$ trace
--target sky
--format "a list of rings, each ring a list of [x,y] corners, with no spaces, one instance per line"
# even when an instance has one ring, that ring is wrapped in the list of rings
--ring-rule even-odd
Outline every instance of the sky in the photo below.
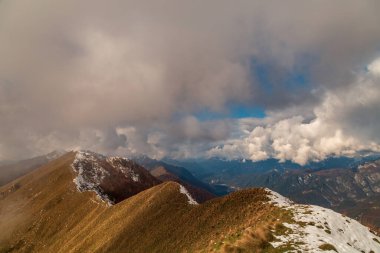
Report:
[[[130,156],[143,154],[156,158],[168,157],[175,158],[221,157],[231,159],[243,158],[257,160],[276,158],[282,161],[289,160],[302,164],[335,155],[354,155],[359,151],[380,151],[380,14],[380,2],[376,0],[347,0],[343,1],[311,0],[263,1],[249,0],[196,0],[192,1],[172,0],[142,1],[116,0],[59,0],[55,1],[41,0],[0,0],[0,161],[31,157],[58,149],[87,149],[107,154]]]

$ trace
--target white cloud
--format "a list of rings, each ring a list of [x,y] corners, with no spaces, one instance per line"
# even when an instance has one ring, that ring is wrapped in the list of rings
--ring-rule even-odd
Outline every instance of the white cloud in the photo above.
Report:
[[[282,161],[291,160],[302,165],[311,160],[320,160],[332,155],[353,155],[362,150],[380,151],[380,137],[378,133],[380,126],[380,80],[366,73],[359,73],[356,82],[349,86],[349,89],[339,89],[327,92],[322,103],[314,108],[315,119],[306,122],[303,116],[295,116],[262,126],[255,127],[245,138],[231,141],[222,147],[213,148],[207,153],[211,156],[242,157],[254,160],[261,160],[273,157]],[[379,59],[367,66],[373,74],[379,61]]]
[[[374,75],[380,76],[380,58],[376,60],[369,65],[368,68],[367,68],[370,73]]]

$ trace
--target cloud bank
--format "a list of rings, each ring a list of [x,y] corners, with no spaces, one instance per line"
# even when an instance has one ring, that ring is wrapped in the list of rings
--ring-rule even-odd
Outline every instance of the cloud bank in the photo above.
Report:
[[[226,156],[232,158],[246,157],[255,160],[261,160],[273,157],[282,161],[291,160],[302,165],[311,160],[322,160],[331,155],[353,155],[362,150],[380,152],[380,137],[379,133],[380,125],[379,115],[380,109],[380,92],[379,59],[368,65],[368,72],[359,74],[356,81],[350,86],[326,93],[321,104],[314,108],[314,118],[308,121],[301,115],[279,120],[274,123],[256,127],[243,138],[231,140],[226,144],[213,148],[208,152],[210,156]]]
[[[106,153],[131,154],[143,153],[157,157],[167,156],[184,157],[217,154],[226,156],[237,155],[258,159],[272,156],[281,159],[290,159],[302,163],[307,159],[318,159],[330,154],[343,154],[359,148],[376,148],[379,105],[377,101],[379,62],[373,60],[378,56],[380,41],[378,1],[287,1],[201,1],[134,1],[64,0],[52,1],[42,0],[20,1],[2,0],[0,7],[0,160],[31,156],[60,148],[84,148]],[[237,103],[246,106],[260,106],[267,111],[268,119],[231,119],[229,105]],[[225,118],[214,120],[200,120],[195,116],[202,110],[224,114]],[[305,75],[306,81],[297,83],[298,73]],[[366,73],[362,73],[364,66],[371,62]],[[363,94],[360,102],[357,93]]]

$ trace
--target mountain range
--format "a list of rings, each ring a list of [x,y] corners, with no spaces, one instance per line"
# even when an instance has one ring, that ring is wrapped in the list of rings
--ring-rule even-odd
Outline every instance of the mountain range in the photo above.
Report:
[[[303,166],[288,161],[283,162],[273,159],[255,162],[248,160],[222,160],[217,158],[202,160],[170,161],[176,164],[184,166],[200,179],[213,185],[225,185],[233,189],[240,189],[252,187],[267,187],[293,200],[298,203],[319,205],[347,215],[352,218],[356,219],[378,231],[380,227],[380,160],[377,154],[355,158],[347,157],[332,157],[319,162],[312,162]]]
[[[105,156],[88,151],[71,152],[52,160],[24,175],[0,187],[0,252],[292,252],[380,252],[380,238],[358,222],[332,210],[317,206],[297,204],[275,192],[265,188],[256,188],[240,190],[199,203],[186,186],[192,183],[188,180],[185,186],[178,175],[174,176],[174,181],[158,179],[164,174],[172,173],[173,169],[167,169],[163,166],[156,168],[150,167],[152,174],[137,162],[126,158]],[[192,186],[203,190],[208,184]],[[158,173],[163,167],[166,172]]]

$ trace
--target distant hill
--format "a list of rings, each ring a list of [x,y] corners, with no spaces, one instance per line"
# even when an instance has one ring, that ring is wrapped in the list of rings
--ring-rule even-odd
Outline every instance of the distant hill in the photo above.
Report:
[[[202,203],[208,200],[212,199],[216,197],[216,195],[210,192],[203,188],[195,186],[195,185],[192,180],[185,180],[173,173],[173,172],[162,166],[158,166],[149,172],[155,177],[163,182],[171,181],[176,182],[184,186],[194,198],[198,203]]]
[[[42,165],[63,155],[66,151],[54,151],[50,153],[45,155],[44,155],[28,159],[17,161],[11,161],[0,163],[0,187],[14,180],[19,177],[24,175],[36,169]]]
[[[296,170],[321,170],[341,168],[355,168],[361,164],[378,160],[380,160],[380,155],[376,153],[365,156],[355,157],[329,157],[321,161],[316,162],[312,161],[302,166],[296,163],[289,161],[282,162],[279,160],[271,158],[269,159],[258,161],[254,161],[246,159],[230,160],[217,158],[203,159],[197,159],[175,160],[166,158],[163,161],[167,163],[186,168],[188,170],[196,177],[206,182],[224,182],[229,179],[233,178],[237,176],[248,175],[254,173],[263,173],[275,170],[279,171]]]
[[[191,161],[171,161],[174,163],[186,165],[188,169],[210,184],[225,184],[233,188],[238,189],[253,187],[267,187],[299,203],[320,205],[345,214],[360,221],[364,224],[372,226],[380,232],[380,160],[376,154],[369,156],[352,158],[348,157],[332,157],[319,162],[311,162],[304,166],[297,165],[290,162],[281,163],[277,160],[273,159],[258,162],[237,160],[223,160],[215,158],[207,160]]]
[[[239,176],[228,182],[241,188],[252,187],[267,187],[284,195],[299,203],[319,205],[330,208],[347,215],[360,221],[364,224],[375,226],[378,230],[380,226],[380,160],[372,162],[367,162],[354,168],[343,168],[319,170],[288,170],[283,172],[274,170],[266,173],[253,173],[249,175]]]
[[[155,176],[162,181],[174,181],[188,186],[193,193],[193,194],[200,195],[199,201],[202,202],[206,200],[210,199],[216,196],[226,195],[228,192],[223,189],[219,189],[216,187],[209,184],[205,183],[193,176],[193,174],[185,168],[160,161],[144,156],[133,158],[136,162],[140,164],[150,171]]]
[[[84,178],[88,188],[77,187],[81,174],[75,161],[84,159],[82,154],[71,152],[0,188],[0,252],[167,252],[285,252],[289,251],[312,252],[324,252],[329,249],[341,252],[380,252],[380,239],[359,223],[330,210],[314,206],[297,205],[276,193],[262,188],[237,191],[226,196],[213,199],[198,205],[184,186],[174,182],[165,182],[146,189],[115,204],[109,203],[103,197],[99,187],[102,183],[91,178],[103,179],[105,166],[110,166],[110,158],[94,157],[91,153],[84,155],[86,166],[81,167],[88,172]],[[133,180],[124,183],[137,182],[135,173],[128,169],[119,158],[112,158],[116,161],[108,171],[120,170],[125,172],[127,178]],[[146,181],[139,175],[140,184]]]

